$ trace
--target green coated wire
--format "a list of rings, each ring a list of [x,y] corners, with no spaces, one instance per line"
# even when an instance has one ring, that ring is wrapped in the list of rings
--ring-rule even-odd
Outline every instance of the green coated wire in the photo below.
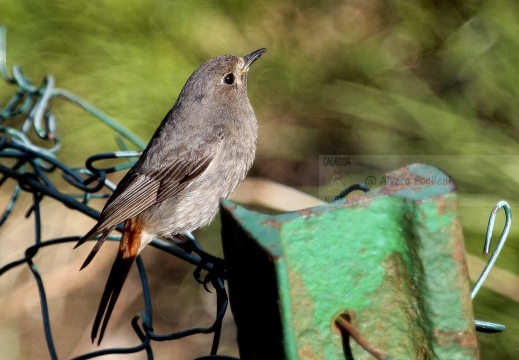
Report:
[[[13,82],[13,81],[9,76],[6,65],[6,29],[5,25],[0,25],[0,73],[5,80],[9,82]]]

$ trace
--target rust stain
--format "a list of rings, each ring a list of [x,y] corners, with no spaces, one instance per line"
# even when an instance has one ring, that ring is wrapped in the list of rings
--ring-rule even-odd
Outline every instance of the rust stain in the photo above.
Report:
[[[442,197],[437,199],[438,211],[439,216],[441,216],[448,212],[447,211],[449,207],[445,198]]]
[[[316,354],[313,352],[311,347],[307,344],[300,348],[298,352],[301,359],[318,359]]]
[[[375,192],[370,192],[366,194],[353,194],[346,196],[344,204],[341,205],[344,206],[354,206],[352,205],[361,206],[367,206],[371,203],[373,199],[379,196],[379,194]]]
[[[225,207],[228,211],[232,212],[236,211],[237,207],[237,205],[231,205],[229,206],[224,206],[224,209]]]
[[[467,267],[466,260],[466,252],[463,235],[461,223],[459,218],[456,218],[452,225],[452,235],[454,242],[453,258],[458,264],[462,265],[466,268]]]
[[[450,209],[451,214],[456,214],[458,210],[457,201],[454,201],[452,198],[443,196],[439,197],[438,197],[436,201],[438,206],[439,211],[439,215],[443,215],[447,213]]]
[[[402,168],[396,172],[392,172],[384,174],[384,183],[385,181],[384,193],[389,194],[393,194],[403,189],[407,188],[412,187],[413,184],[412,179],[412,175],[409,171],[409,169],[406,165],[406,167]]]
[[[314,323],[315,315],[315,301],[307,288],[302,276],[295,271],[289,263],[288,268],[288,273],[291,285],[290,288],[292,303],[291,301],[293,316],[291,325],[295,331],[296,341],[298,345],[298,354],[300,359],[311,360],[325,359],[324,352],[325,344],[316,329],[316,324]]]
[[[477,337],[474,331],[451,332],[435,330],[433,334],[436,340],[439,345],[459,345],[463,347],[468,347],[466,346],[477,348]]]
[[[306,208],[308,209],[303,209],[298,211],[298,212],[301,216],[305,218],[307,217],[314,216],[315,214],[315,212],[311,209],[313,208]]]
[[[269,226],[276,229],[281,229],[282,227],[282,223],[278,220],[274,218],[270,218],[261,222],[261,225],[268,226]]]

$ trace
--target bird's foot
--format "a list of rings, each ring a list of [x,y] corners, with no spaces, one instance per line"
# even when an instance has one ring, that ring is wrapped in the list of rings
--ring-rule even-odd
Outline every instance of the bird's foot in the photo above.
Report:
[[[207,284],[211,283],[213,279],[219,278],[223,278],[226,270],[225,261],[222,259],[207,253],[204,251],[197,250],[193,251],[200,256],[201,260],[194,272],[193,275],[196,281],[203,285],[206,291],[211,292],[208,288]],[[202,278],[202,271],[204,268],[207,272]]]
[[[186,251],[195,253],[200,257],[200,261],[197,266],[193,274],[194,277],[197,282],[203,285],[206,291],[211,292],[207,287],[207,285],[218,278],[223,278],[225,275],[225,261],[222,259],[206,252],[194,236],[189,233],[188,234],[174,235],[180,240],[178,244],[180,246]],[[206,270],[207,272],[202,278],[202,270]]]
[[[197,266],[193,274],[194,277],[197,282],[203,285],[206,291],[211,292],[206,285],[219,278],[224,278],[225,276],[226,269],[224,260],[211,254],[207,253],[196,239],[190,232],[185,234],[180,234],[172,235],[167,238],[186,251],[190,253],[195,253],[200,257],[200,261]],[[207,272],[202,278],[202,270],[206,270]]]

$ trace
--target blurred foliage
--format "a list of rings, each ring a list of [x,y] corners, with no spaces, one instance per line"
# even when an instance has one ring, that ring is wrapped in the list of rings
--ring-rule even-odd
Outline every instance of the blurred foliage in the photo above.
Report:
[[[490,208],[501,198],[509,200],[513,208],[518,195],[519,151],[519,4],[515,0],[417,1],[394,0],[260,1],[147,1],[143,0],[63,1],[4,0],[0,5],[0,21],[8,27],[8,64],[19,63],[29,78],[36,82],[47,74],[54,74],[58,86],[73,91],[123,123],[146,140],[150,138],[158,123],[173,104],[187,78],[200,63],[219,54],[230,53],[242,55],[261,47],[268,47],[268,52],[250,71],[249,94],[260,123],[260,139],[254,175],[270,177],[294,186],[304,183],[301,178],[313,178],[309,191],[317,192],[318,156],[322,154],[393,155],[366,159],[365,168],[381,174],[405,163],[420,161],[421,156],[440,155],[437,165],[453,176],[461,192],[461,211],[469,250],[480,253]],[[113,135],[83,111],[57,101],[54,109],[62,120],[59,128],[64,140],[62,155],[77,164],[89,154],[114,149]],[[513,330],[500,335],[483,335],[482,358],[518,357],[519,339]],[[499,265],[519,274],[517,231],[515,225]],[[486,293],[479,304],[488,314],[486,321],[499,313],[503,322],[519,309],[516,303],[490,310],[492,294]],[[15,89],[0,85],[0,104],[4,104]],[[282,164],[273,171],[270,163]]]

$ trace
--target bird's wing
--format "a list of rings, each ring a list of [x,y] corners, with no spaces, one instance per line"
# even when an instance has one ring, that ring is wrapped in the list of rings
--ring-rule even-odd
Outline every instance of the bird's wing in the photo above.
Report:
[[[205,171],[217,153],[207,150],[196,154],[180,158],[176,158],[172,162],[164,164],[158,168],[146,173],[140,173],[136,170],[131,169],[121,181],[112,195],[107,202],[101,214],[101,218],[95,226],[77,243],[76,247],[80,246],[89,239],[97,235],[103,234],[85,261],[82,268],[88,265],[99,249],[110,232],[121,223],[136,216],[143,211],[153,205],[175,195]]]
[[[101,219],[98,227],[98,231],[102,231],[116,226],[127,219],[134,217],[149,207],[168,198],[173,196],[186,187],[192,181],[205,171],[213,159],[215,154],[207,153],[202,156],[196,157],[196,160],[192,159],[176,159],[173,163],[165,164],[160,168],[144,174],[132,172],[122,186],[119,186],[110,199],[103,210]]]

